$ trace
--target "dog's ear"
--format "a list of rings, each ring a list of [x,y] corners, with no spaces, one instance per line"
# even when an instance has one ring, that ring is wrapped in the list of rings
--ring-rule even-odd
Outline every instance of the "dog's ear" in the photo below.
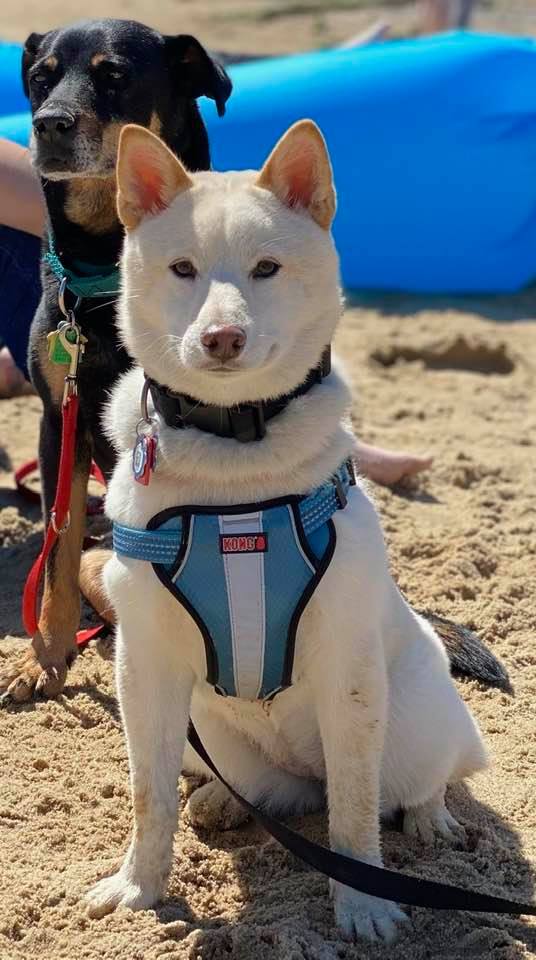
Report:
[[[288,207],[307,210],[313,219],[325,230],[329,229],[336,210],[336,197],[330,160],[325,141],[319,129],[312,120],[303,120],[294,124],[281,138],[265,163],[256,181],[256,185],[272,192]]]
[[[205,95],[215,101],[219,117],[225,114],[225,105],[232,91],[232,82],[222,65],[216,60],[211,57],[195,37],[187,35],[165,37],[166,52],[171,69],[177,79],[178,92],[192,99]]]
[[[135,125],[126,125],[121,132],[119,143],[117,166],[117,206],[119,218],[127,230],[135,229],[144,217],[156,214],[166,208],[178,194],[192,186],[193,182],[181,163],[163,142],[146,128]]]
[[[37,53],[45,34],[31,33],[26,40],[24,45],[22,57],[22,81],[25,94],[29,98],[29,93],[28,72],[35,61]]]

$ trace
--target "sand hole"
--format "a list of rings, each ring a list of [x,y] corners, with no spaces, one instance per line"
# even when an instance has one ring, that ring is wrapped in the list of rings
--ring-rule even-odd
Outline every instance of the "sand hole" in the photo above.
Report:
[[[396,345],[373,351],[370,356],[372,360],[388,368],[401,360],[408,362],[421,361],[427,369],[437,370],[448,369],[490,374],[507,375],[515,369],[515,364],[504,343],[492,345],[477,341],[471,342],[461,335],[453,339],[428,347],[414,348],[402,345]]]

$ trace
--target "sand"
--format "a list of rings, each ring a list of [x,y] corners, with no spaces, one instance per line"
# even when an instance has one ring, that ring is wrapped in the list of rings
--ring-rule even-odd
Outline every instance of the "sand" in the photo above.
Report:
[[[433,306],[414,299],[388,299],[348,310],[338,340],[356,388],[356,424],[367,439],[436,454],[435,466],[418,484],[394,492],[375,487],[393,570],[410,600],[472,626],[506,662],[516,691],[514,697],[464,681],[459,687],[482,725],[494,766],[469,785],[450,790],[450,807],[468,830],[468,847],[452,849],[442,843],[428,850],[390,830],[383,835],[386,863],[416,874],[523,899],[534,896],[531,863],[536,861],[534,697],[536,689],[535,611],[531,594],[536,575],[534,471],[536,339],[536,302],[528,297]],[[152,960],[156,957],[255,960],[311,960],[373,958],[487,956],[500,960],[536,955],[536,927],[522,920],[412,910],[412,923],[392,949],[346,945],[333,928],[326,879],[304,868],[253,825],[229,833],[199,834],[183,823],[176,837],[175,859],[166,900],[155,910],[135,914],[125,910],[100,921],[87,919],[80,897],[89,884],[116,864],[127,844],[130,825],[127,764],[124,739],[118,723],[111,665],[90,650],[75,663],[64,696],[0,714],[0,867],[3,879],[0,901],[0,958]],[[0,402],[0,421],[5,447],[2,457],[0,535],[3,541],[0,630],[20,638],[19,599],[24,575],[38,546],[40,525],[36,510],[21,503],[13,492],[10,469],[34,451],[39,405],[35,399]],[[325,840],[325,818],[321,814],[294,823],[310,836]],[[20,647],[20,639],[2,642],[3,654]],[[186,780],[182,790],[187,793],[195,783]],[[516,317],[508,325],[495,318]]]
[[[117,17],[142,20],[167,33],[188,33],[198,35],[208,47],[237,52],[280,53],[335,45],[381,21],[388,23],[396,36],[415,32],[420,19],[417,2],[398,0],[385,0],[377,4],[372,0],[161,0],[150,8],[144,0],[92,0],[90,9],[71,0],[26,0],[22,6],[19,0],[3,0],[0,15],[0,37],[22,42],[30,31],[42,31],[85,17]],[[479,30],[536,35],[536,15],[533,0],[487,0],[477,4],[472,24]]]
[[[536,423],[536,295],[448,301],[393,297],[362,302],[346,312],[338,343],[354,382],[356,427],[366,440],[435,454],[435,466],[416,484],[395,491],[373,488],[385,531],[393,571],[411,602],[471,625],[506,662],[515,688],[514,697],[466,681],[459,685],[482,727],[493,758],[492,768],[469,785],[450,790],[449,807],[467,829],[468,846],[452,849],[442,843],[427,849],[391,830],[383,833],[386,864],[423,876],[527,900],[534,896],[532,863],[536,863],[536,757],[534,702],[536,690],[535,612],[531,591],[536,578],[536,505],[534,487]],[[117,714],[111,665],[90,649],[75,665],[63,697],[0,713],[0,960],[157,960],[364,960],[488,957],[503,960],[536,956],[536,926],[529,920],[411,910],[411,923],[391,949],[341,942],[333,925],[326,879],[307,870],[252,824],[230,833],[200,834],[182,822],[176,837],[175,858],[166,899],[157,909],[136,914],[124,910],[100,921],[87,919],[81,897],[89,885],[117,864],[128,842],[130,823],[127,758]],[[37,398],[0,402],[0,637],[0,656],[10,656],[23,645],[20,600],[24,579],[43,534],[38,509],[22,502],[13,490],[12,469],[35,453],[39,408]],[[260,3],[164,1],[158,11],[163,29],[196,31],[209,43],[236,49],[293,49],[349,33],[349,13],[327,14],[320,23],[311,16],[265,23],[228,16],[230,10],[250,14]],[[46,5],[6,0],[0,20],[0,33],[21,40],[30,29],[47,27],[82,13],[61,0]],[[479,16],[485,25],[536,32],[528,2],[483,8]],[[95,1],[91,11],[147,18],[142,0]],[[326,841],[324,815],[293,821],[310,837]],[[352,28],[371,22],[371,9],[351,15]],[[391,13],[398,20],[411,14],[409,8]],[[186,780],[181,786],[184,797],[196,784]]]

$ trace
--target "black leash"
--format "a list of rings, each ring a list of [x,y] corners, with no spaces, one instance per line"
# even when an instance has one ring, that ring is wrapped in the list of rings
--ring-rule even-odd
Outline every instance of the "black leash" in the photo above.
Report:
[[[213,773],[227,788],[232,795],[268,832],[293,854],[320,872],[349,887],[372,896],[413,906],[445,910],[458,910],[485,913],[524,915],[536,915],[536,904],[527,904],[476,892],[445,884],[426,880],[378,867],[338,854],[299,835],[274,818],[258,809],[237,793],[221,774],[206,751],[192,722],[189,723],[188,740],[197,753]]]

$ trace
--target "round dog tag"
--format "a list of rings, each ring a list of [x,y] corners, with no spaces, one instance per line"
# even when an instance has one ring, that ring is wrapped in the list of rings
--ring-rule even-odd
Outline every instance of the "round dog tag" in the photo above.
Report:
[[[138,482],[144,485],[149,484],[151,472],[155,469],[156,463],[157,439],[156,435],[143,435],[139,435],[133,449],[133,458],[132,462],[134,478]]]
[[[143,482],[141,478],[144,476],[147,463],[146,436],[139,436],[135,444],[133,450],[133,471],[135,479],[139,482]]]

